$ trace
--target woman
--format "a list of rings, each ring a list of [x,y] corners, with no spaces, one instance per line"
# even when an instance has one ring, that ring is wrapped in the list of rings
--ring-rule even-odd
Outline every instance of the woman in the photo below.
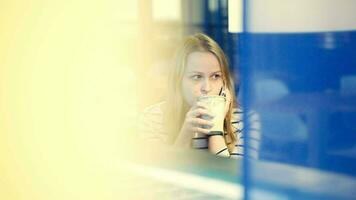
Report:
[[[141,118],[141,132],[146,138],[157,139],[176,146],[185,147],[191,147],[197,149],[207,149],[216,155],[230,157],[238,157],[243,155],[242,126],[242,111],[238,107],[234,91],[234,84],[229,69],[227,60],[222,50],[216,42],[206,35],[200,33],[186,38],[183,44],[176,53],[175,60],[175,65],[171,70],[169,83],[167,100],[145,109],[144,114]],[[221,93],[222,87],[226,95],[225,115],[224,124],[224,134],[220,135],[208,136],[209,130],[213,125],[211,118],[213,117],[201,103],[197,102],[197,98],[204,95],[217,95]],[[259,128],[258,117],[254,114],[249,114],[249,118],[256,123],[252,123],[255,129]],[[201,115],[207,115],[211,117],[202,119]],[[255,149],[257,155],[258,144]],[[259,139],[258,134],[255,139]]]

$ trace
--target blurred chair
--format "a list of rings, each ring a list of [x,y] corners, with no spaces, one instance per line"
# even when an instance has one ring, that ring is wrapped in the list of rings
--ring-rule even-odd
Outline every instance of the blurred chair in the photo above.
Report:
[[[265,157],[265,158],[288,162],[296,162],[296,158],[300,158],[300,154],[306,154],[306,141],[308,137],[308,131],[306,125],[298,114],[289,112],[273,111],[260,113],[261,120],[262,140],[262,147],[261,158]],[[256,104],[273,102],[290,94],[289,90],[285,83],[278,79],[266,78],[256,80],[258,80],[255,84],[255,100]]]
[[[341,95],[356,95],[356,75],[348,75],[340,78],[340,91]]]
[[[275,79],[267,78],[269,79],[262,79],[255,83],[255,101],[258,103],[264,102],[262,103],[270,102],[283,97],[289,94],[289,92],[288,88],[282,81]]]
[[[354,169],[356,169],[356,127],[355,123],[356,119],[356,112],[350,110],[346,110],[342,112],[337,112],[332,114],[329,120],[329,130],[334,130],[328,135],[324,163],[328,168],[336,171],[340,171],[352,174],[355,174]],[[346,98],[354,98],[356,102],[356,75],[348,75],[340,78],[340,94]],[[349,166],[348,168],[342,168],[343,166]],[[343,169],[339,169],[340,167]]]
[[[329,138],[329,144],[335,148],[345,149],[350,148],[356,148],[356,134],[343,134],[346,133],[356,133],[356,127],[355,123],[356,119],[356,112],[349,110],[343,110],[345,111],[333,113],[330,118],[329,129],[334,130],[332,135]],[[356,75],[348,75],[340,78],[340,93],[342,97],[348,99],[351,98],[356,100]]]

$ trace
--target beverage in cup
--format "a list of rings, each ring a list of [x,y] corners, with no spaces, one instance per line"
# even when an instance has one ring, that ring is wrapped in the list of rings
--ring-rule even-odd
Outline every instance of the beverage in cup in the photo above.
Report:
[[[211,96],[201,96],[198,98],[198,102],[202,102],[200,103],[207,109],[210,114],[214,116],[214,117],[211,121],[214,125],[210,130],[209,135],[222,134],[223,134],[224,131],[225,105],[226,100],[224,96],[213,95]],[[203,115],[202,118],[205,119],[209,119],[208,115]]]

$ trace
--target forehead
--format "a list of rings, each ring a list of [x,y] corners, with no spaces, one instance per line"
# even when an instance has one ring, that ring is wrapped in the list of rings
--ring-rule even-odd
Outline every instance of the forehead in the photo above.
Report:
[[[220,69],[220,65],[218,60],[214,54],[209,52],[193,52],[189,54],[187,58],[186,69],[187,70],[184,71],[189,72],[193,71],[204,72],[218,71],[222,69]]]

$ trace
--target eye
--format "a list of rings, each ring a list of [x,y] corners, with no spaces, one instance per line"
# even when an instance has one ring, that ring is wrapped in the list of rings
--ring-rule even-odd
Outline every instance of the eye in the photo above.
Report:
[[[215,80],[222,78],[221,77],[221,75],[219,74],[215,74],[211,77]]]
[[[189,79],[195,80],[199,80],[203,77],[200,75],[193,75],[189,77],[191,78]]]

